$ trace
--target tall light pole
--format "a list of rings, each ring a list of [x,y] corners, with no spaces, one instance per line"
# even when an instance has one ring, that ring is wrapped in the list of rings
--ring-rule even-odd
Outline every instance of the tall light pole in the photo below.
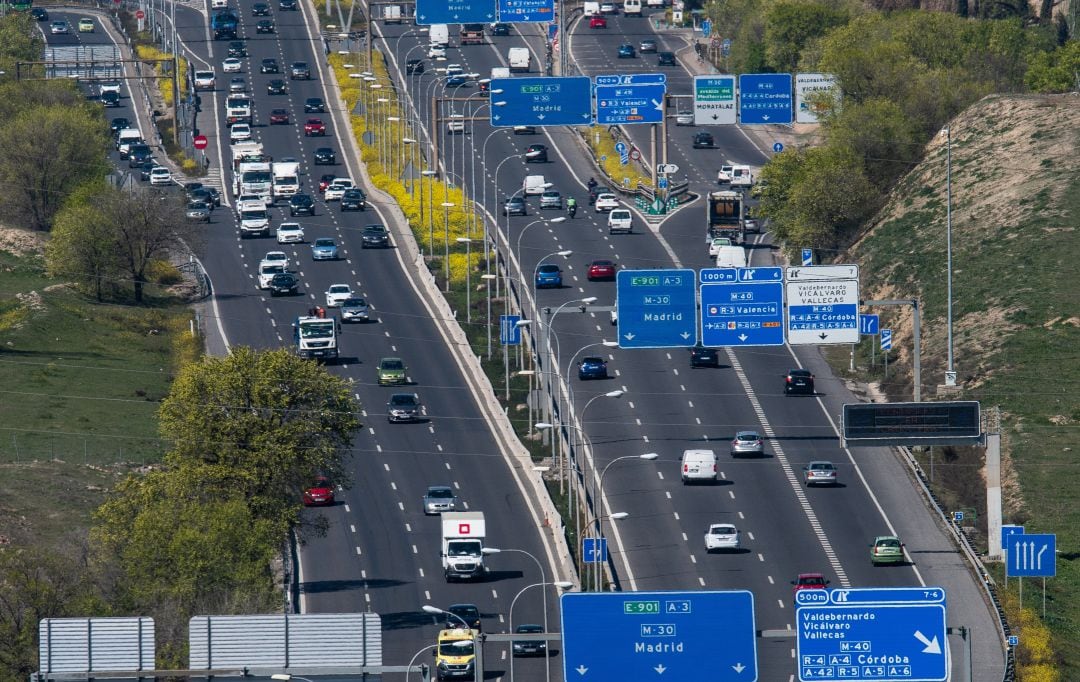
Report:
[[[528,585],[520,590],[518,592],[512,600],[509,612],[509,631],[514,634],[513,619],[513,610],[517,600],[525,591],[531,588],[551,585],[561,589],[568,589],[573,587],[573,583],[568,581],[557,581],[553,582],[541,582]],[[550,680],[550,669],[549,665],[550,659],[547,643],[545,640],[545,668],[546,675],[545,679]],[[514,657],[512,648],[510,659],[510,682],[514,681]],[[544,631],[547,635],[549,627],[547,623],[546,594],[544,600]]]
[[[525,282],[520,255],[521,251],[521,241],[524,234],[533,226],[539,224],[556,224],[566,221],[565,215],[548,220],[545,217],[531,222],[521,229],[516,240],[515,251],[515,262],[517,266],[518,274],[518,280],[521,284],[523,289],[529,289],[530,285]],[[569,251],[558,251],[544,257],[546,258],[551,255],[569,255],[574,252]],[[533,303],[533,309],[536,310],[535,297]],[[534,312],[534,318],[536,317]]]
[[[616,458],[607,464],[602,471],[599,477],[597,498],[595,499],[598,536],[599,541],[603,544],[603,513],[605,502],[603,495],[603,484],[605,475],[611,467],[618,462],[634,459],[644,461],[650,461],[658,459],[658,453],[646,453],[639,455],[628,455]],[[596,591],[600,591],[602,581],[601,577],[602,573],[598,566],[595,585]],[[610,516],[614,519],[617,514],[613,513]],[[593,472],[595,476],[595,466]]]
[[[472,239],[468,237],[460,237],[456,239],[457,243],[462,243],[466,244],[466,273],[467,281],[466,296],[467,324],[471,324],[471,245]]]
[[[444,273],[445,283],[444,292],[450,292],[450,276],[449,253],[449,209],[456,205],[451,202],[445,200],[440,204],[444,209]],[[448,191],[444,186],[444,199],[448,198]]]
[[[944,130],[946,136],[947,158],[947,289],[947,369],[945,375],[945,386],[956,386],[956,373],[954,369],[953,342],[953,309],[952,276],[953,272],[952,263],[952,232],[951,209],[951,128],[947,126]]]

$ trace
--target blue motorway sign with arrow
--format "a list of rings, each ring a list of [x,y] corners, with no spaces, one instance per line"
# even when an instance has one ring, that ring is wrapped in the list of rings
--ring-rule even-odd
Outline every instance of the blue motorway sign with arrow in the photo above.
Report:
[[[488,23],[496,21],[496,0],[416,0],[416,24],[423,25],[461,23]]]
[[[875,336],[879,333],[880,317],[878,314],[859,314],[859,329],[860,335],[866,335]]]
[[[857,680],[865,681],[942,682],[948,678],[945,592],[941,587],[921,588],[890,588],[807,590],[796,592],[797,661],[800,682],[842,681]]]
[[[521,329],[518,323],[522,319],[520,315],[500,315],[500,343],[503,345],[521,345]]]
[[[583,538],[583,548],[582,556],[584,559],[585,563],[606,563],[608,560],[607,538],[593,538]]]
[[[1020,534],[1024,534],[1025,531],[1024,526],[1016,525],[1002,525],[1001,530],[1001,550],[1008,550],[1008,540],[1011,535]]]
[[[1012,534],[1007,537],[1007,550],[1006,573],[1007,577],[1052,577],[1056,575],[1056,534]]]
[[[494,127],[506,127],[522,125],[535,126],[588,125],[592,120],[590,90],[592,86],[588,77],[520,77],[493,79],[490,84],[492,100],[505,103],[490,106],[490,124]],[[500,95],[493,93],[501,89]]]
[[[498,0],[498,21],[510,23],[543,22],[552,22],[555,15],[554,0]]]
[[[623,270],[618,272],[616,301],[618,326],[618,340],[620,348],[661,348],[694,346],[697,340],[696,289],[695,271],[688,269],[662,269],[658,270]]]
[[[750,591],[689,591],[670,592],[565,593],[561,599],[563,643],[564,679],[591,682],[625,682],[629,680],[686,680],[707,679],[711,682],[754,682],[758,679],[753,596]]]
[[[739,79],[739,118],[741,124],[791,124],[794,118],[792,74],[740,74]]]
[[[783,273],[780,267],[756,267],[752,268],[709,268],[700,270],[701,294],[701,341],[705,347],[737,346],[775,346],[784,344]]]
[[[596,111],[596,122],[601,125],[609,125],[659,123],[663,121],[666,85],[658,83],[650,84],[604,85],[598,84],[595,89],[597,106]]]

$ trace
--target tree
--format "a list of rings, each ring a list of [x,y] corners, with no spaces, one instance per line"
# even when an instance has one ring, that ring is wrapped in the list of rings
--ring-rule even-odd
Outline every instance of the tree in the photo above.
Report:
[[[17,13],[13,12],[0,17],[0,67],[6,74],[15,75],[14,64],[18,61],[31,61],[40,59],[44,42],[33,18],[27,13]]]
[[[80,283],[90,289],[99,302],[103,300],[105,287],[114,282],[120,268],[116,246],[116,227],[102,209],[102,200],[109,190],[101,181],[87,184],[73,193],[55,218],[52,234],[45,251],[46,267],[51,277],[64,278]]]
[[[70,192],[91,179],[101,177],[107,172],[106,158],[107,144],[105,129],[99,117],[90,116],[83,108],[67,108],[43,106],[32,106],[18,112],[12,120],[0,122],[0,185],[6,189],[0,196],[0,216],[13,224],[36,230],[50,229],[54,216]]]
[[[1061,93],[1080,90],[1080,40],[1070,40],[1063,46],[1052,52],[1036,54],[1025,77],[1026,84],[1035,92],[1050,93]]]
[[[298,358],[287,350],[258,351],[237,346],[227,358],[207,358],[182,369],[160,409],[160,431],[173,446],[165,458],[170,467],[199,466],[204,473],[203,479],[227,481],[233,492],[248,499],[257,517],[293,525],[298,517],[296,501],[316,473],[322,472],[343,483],[348,483],[343,460],[354,431],[360,426],[359,407],[352,397],[347,382],[330,374],[318,364]]]
[[[765,25],[764,42],[767,61],[770,68],[778,72],[794,72],[798,69],[804,48],[813,41],[823,36],[834,27],[845,24],[849,19],[849,13],[845,8],[801,0],[783,0],[769,6],[765,13]]]

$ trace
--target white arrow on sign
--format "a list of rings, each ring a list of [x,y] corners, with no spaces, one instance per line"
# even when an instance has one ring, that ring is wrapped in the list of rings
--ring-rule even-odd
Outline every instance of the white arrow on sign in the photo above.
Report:
[[[662,102],[652,99],[651,101],[652,103],[658,111],[664,111],[664,108]]]
[[[584,676],[588,669],[583,665],[579,665],[579,667],[575,669],[579,674],[580,675]]]
[[[673,174],[678,172],[679,166],[675,164],[657,164],[657,174]]]
[[[662,674],[666,671],[666,667],[662,664],[657,665],[654,669],[658,674]]]
[[[741,335],[737,337],[741,341],[745,342],[749,337],[747,335],[743,334],[741,334]]]
[[[737,673],[741,673],[746,667],[740,662],[735,665],[731,666]]]
[[[925,645],[922,653],[937,654],[941,654],[942,652],[937,636],[934,636],[932,640],[925,638],[927,637],[917,630],[914,634],[915,638]]]
[[[630,333],[624,335],[624,336],[627,340],[628,341],[632,341],[635,336],[634,334]]]
[[[690,337],[690,333],[688,332],[684,332],[680,335],[682,339],[686,340]]]

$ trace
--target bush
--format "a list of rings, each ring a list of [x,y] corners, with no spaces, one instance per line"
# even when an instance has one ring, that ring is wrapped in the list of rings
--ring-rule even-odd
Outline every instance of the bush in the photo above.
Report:
[[[179,283],[183,280],[183,276],[177,268],[167,261],[163,260],[155,260],[150,264],[147,274],[148,279],[163,286],[171,286]]]

